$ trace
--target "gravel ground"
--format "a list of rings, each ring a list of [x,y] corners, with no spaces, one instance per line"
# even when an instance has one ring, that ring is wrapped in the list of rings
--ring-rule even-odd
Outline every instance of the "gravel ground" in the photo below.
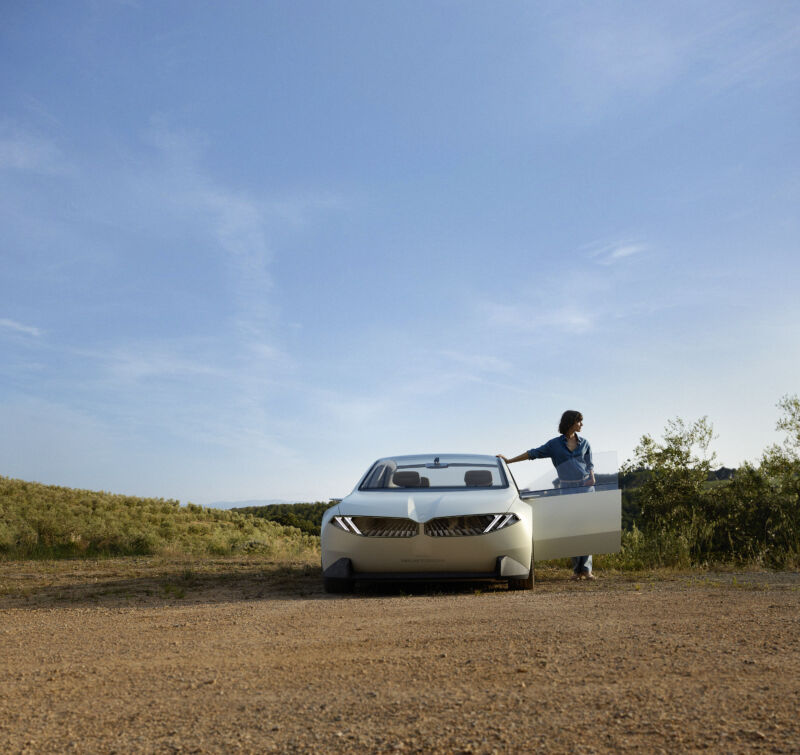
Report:
[[[604,575],[594,583],[570,583],[567,570],[540,570],[532,593],[459,585],[360,590],[353,596],[327,596],[321,589],[318,566],[270,565],[247,559],[197,562],[122,559],[98,562],[0,563],[0,749],[3,753],[333,752],[515,753],[540,752],[800,752],[800,573]]]

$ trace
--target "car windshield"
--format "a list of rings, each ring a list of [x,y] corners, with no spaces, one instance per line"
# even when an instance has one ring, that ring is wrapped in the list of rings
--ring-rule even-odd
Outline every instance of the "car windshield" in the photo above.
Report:
[[[498,462],[490,457],[399,457],[388,459],[382,459],[375,463],[365,477],[360,487],[361,490],[436,489],[455,489],[476,490],[508,487],[508,482]]]

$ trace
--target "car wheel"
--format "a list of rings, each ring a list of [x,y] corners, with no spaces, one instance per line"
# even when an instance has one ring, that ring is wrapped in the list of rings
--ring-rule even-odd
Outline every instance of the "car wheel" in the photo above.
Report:
[[[534,583],[534,570],[531,568],[528,576],[523,578],[508,578],[508,590],[529,590],[533,589]]]
[[[352,593],[354,588],[353,581],[348,579],[325,578],[323,579],[325,592],[339,594]]]

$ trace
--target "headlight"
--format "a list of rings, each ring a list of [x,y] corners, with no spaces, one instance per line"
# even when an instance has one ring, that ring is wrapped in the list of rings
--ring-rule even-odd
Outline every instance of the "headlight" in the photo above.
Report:
[[[346,532],[360,535],[362,533],[353,522],[352,517],[334,516],[331,520],[332,525]]]
[[[418,533],[419,525],[414,521],[403,518],[357,516],[334,516],[330,521],[331,525],[345,532],[366,537],[399,538],[415,537]]]
[[[498,514],[494,515],[492,520],[484,531],[484,534],[497,531],[506,527],[510,526],[519,521],[519,519],[515,514],[511,513],[512,514]]]

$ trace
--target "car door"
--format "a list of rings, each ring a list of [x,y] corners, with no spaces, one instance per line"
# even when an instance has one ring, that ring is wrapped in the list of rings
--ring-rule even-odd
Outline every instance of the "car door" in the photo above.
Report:
[[[533,493],[521,493],[521,497],[531,505],[533,514],[533,560],[544,560],[590,554],[611,553],[619,551],[621,546],[621,491],[617,489],[584,492],[579,488],[574,492],[563,491],[559,494],[544,495]]]

